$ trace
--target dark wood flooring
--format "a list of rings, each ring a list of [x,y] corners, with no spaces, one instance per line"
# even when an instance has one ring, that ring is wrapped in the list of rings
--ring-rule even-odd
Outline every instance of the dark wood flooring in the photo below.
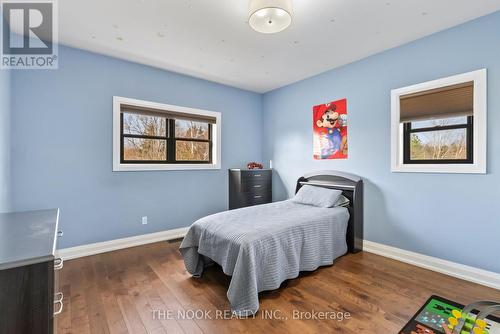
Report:
[[[261,309],[254,319],[220,319],[230,308],[225,294],[230,281],[217,266],[207,270],[202,279],[194,279],[186,272],[178,249],[179,243],[161,242],[73,260],[65,262],[59,278],[59,286],[64,294],[65,309],[56,319],[57,333],[188,333],[348,333],[352,334],[369,333],[396,333],[413,315],[431,294],[436,294],[465,304],[478,299],[500,299],[499,291],[368,253],[349,254],[337,260],[333,266],[321,268],[311,273],[304,273],[298,278],[285,282],[279,290],[261,293],[259,297]],[[335,320],[294,319],[294,314],[311,315],[314,310],[332,316],[338,312],[350,312],[350,319],[341,321]],[[208,311],[208,319],[182,319],[182,312],[193,318],[195,309]]]

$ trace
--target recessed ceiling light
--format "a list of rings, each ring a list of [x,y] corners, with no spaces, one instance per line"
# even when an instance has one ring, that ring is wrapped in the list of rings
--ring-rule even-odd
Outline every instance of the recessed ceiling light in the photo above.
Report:
[[[115,38],[119,41],[123,41],[123,37],[119,36]]]
[[[249,13],[249,23],[252,28],[258,32],[269,34],[282,31],[290,25],[292,20],[292,0],[250,0]]]

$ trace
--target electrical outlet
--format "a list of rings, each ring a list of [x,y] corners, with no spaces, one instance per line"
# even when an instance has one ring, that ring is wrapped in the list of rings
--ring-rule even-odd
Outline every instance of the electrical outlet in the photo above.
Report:
[[[147,216],[143,216],[142,219],[142,224],[144,225],[148,224],[148,217]]]

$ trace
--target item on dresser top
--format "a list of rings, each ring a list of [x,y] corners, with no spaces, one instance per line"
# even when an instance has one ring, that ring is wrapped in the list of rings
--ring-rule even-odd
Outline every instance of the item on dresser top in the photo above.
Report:
[[[255,162],[250,162],[247,164],[247,168],[252,170],[253,169],[263,169],[263,165],[259,163]]]

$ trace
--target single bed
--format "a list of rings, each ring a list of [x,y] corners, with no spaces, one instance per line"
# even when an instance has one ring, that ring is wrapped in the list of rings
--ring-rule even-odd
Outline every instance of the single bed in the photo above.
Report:
[[[362,180],[357,176],[340,172],[324,171],[309,174],[300,178],[297,182],[296,193],[304,185],[342,190],[342,194],[349,199],[349,205],[345,207],[318,207],[296,203],[290,200],[243,208],[219,213],[205,217],[195,222],[190,228],[180,247],[187,271],[195,277],[200,277],[205,267],[217,262],[226,274],[232,276],[227,295],[233,312],[241,317],[255,314],[259,308],[258,292],[277,289],[284,280],[298,277],[300,271],[312,271],[321,266],[331,265],[335,259],[349,251],[353,253],[362,249]]]

